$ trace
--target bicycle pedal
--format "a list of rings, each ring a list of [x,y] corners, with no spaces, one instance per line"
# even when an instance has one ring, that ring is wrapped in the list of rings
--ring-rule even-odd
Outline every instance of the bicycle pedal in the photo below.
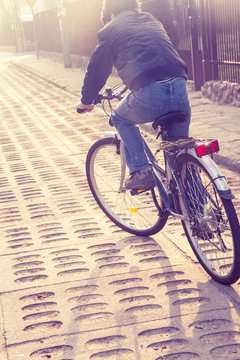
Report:
[[[130,192],[132,196],[139,195],[143,193],[152,189],[153,188],[150,188],[146,189],[132,189]]]

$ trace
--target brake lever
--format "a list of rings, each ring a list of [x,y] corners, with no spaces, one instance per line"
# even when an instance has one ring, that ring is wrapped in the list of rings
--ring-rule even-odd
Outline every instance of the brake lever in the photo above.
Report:
[[[95,105],[101,103],[102,99],[103,99],[103,95],[101,94],[99,94],[95,100],[94,98],[93,104]]]

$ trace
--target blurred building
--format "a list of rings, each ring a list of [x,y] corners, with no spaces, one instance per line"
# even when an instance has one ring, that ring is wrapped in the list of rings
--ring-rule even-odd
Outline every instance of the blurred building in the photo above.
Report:
[[[14,28],[13,21],[13,16],[12,5],[10,1],[8,0],[0,0],[0,46],[5,48],[9,48],[16,47],[16,41]]]
[[[34,12],[38,13],[39,12],[43,12],[53,8],[57,8],[58,4],[58,0],[36,0],[36,1],[34,5]],[[16,0],[16,2],[20,10],[21,14],[21,15],[25,15],[31,13],[31,9],[26,0]]]

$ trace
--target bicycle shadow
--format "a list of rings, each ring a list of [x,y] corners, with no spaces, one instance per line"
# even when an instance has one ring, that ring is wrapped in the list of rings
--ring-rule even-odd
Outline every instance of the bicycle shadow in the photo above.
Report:
[[[163,313],[167,308],[167,313],[165,317],[157,317],[147,320],[158,325],[161,323],[161,327],[157,328],[151,328],[147,324],[145,330],[141,329],[137,325],[138,333],[138,337],[136,337],[135,349],[143,348],[141,341],[143,335],[154,335],[149,343],[145,344],[147,349],[153,350],[160,355],[159,360],[174,356],[184,357],[189,356],[194,359],[206,357],[207,360],[214,354],[220,355],[224,349],[226,355],[225,359],[237,349],[238,355],[240,353],[238,340],[240,335],[236,331],[236,327],[239,331],[239,326],[234,324],[234,316],[239,324],[240,309],[239,308],[240,298],[233,288],[221,285],[209,278],[202,282],[198,281],[199,275],[194,275],[194,271],[186,275],[186,267],[181,265],[176,265],[167,255],[163,247],[152,238],[148,238],[155,243],[165,257],[163,261],[158,258],[158,267],[154,269],[150,269],[151,274],[148,279],[150,281],[158,280],[157,289],[165,289],[159,293],[159,296],[165,296],[165,301],[163,305]],[[223,289],[229,289],[233,293],[232,297],[227,297],[222,294]],[[225,348],[218,348],[218,343],[225,341]],[[167,336],[164,330],[169,331],[170,336]],[[211,347],[211,343],[216,345],[216,349]],[[207,275],[205,273],[202,278],[205,279]],[[203,325],[202,332],[199,324]],[[195,266],[191,262],[188,266]],[[221,317],[224,311],[224,318]],[[131,237],[130,239],[134,239],[137,237]],[[235,309],[234,314],[231,309]],[[165,335],[166,340],[162,339]],[[229,325],[226,331],[226,325]],[[200,345],[197,348],[196,343]]]
[[[116,339],[113,347],[107,347],[102,351],[95,352],[91,356],[112,356],[116,359],[121,359],[123,355],[121,352],[123,348],[122,337],[129,337],[129,359],[144,359],[144,353],[148,352],[148,358],[154,359],[158,356],[167,356],[177,352],[179,357],[186,355],[186,345],[189,353],[196,354],[186,331],[186,323],[182,318],[189,313],[182,310],[183,305],[189,304],[189,297],[201,291],[197,285],[197,291],[192,285],[191,276],[186,276],[186,272],[180,264],[173,260],[160,244],[151,237],[130,236],[119,239],[116,243],[116,248],[120,249],[125,260],[130,259],[129,254],[132,253],[132,261],[128,261],[129,265],[128,270],[119,274],[112,274],[109,278],[108,286],[115,285],[112,294],[112,303],[117,301],[118,305],[113,313],[114,321],[105,324],[106,328],[112,327],[111,334],[108,338]],[[86,280],[86,284],[93,284],[92,280],[95,276],[95,285],[98,286],[104,276],[104,267],[96,266],[89,275],[90,281]],[[78,332],[75,337],[75,345],[72,341],[73,349],[77,348],[78,336],[85,331],[84,324],[79,323]],[[126,335],[123,327],[129,328],[130,334]],[[105,342],[103,338],[97,340],[93,338],[89,341],[100,341]],[[184,303],[186,295],[188,296],[186,304]],[[71,318],[74,323],[75,318]]]
[[[104,338],[97,339],[93,337],[90,341],[102,342],[113,339],[115,339],[114,346],[107,346],[101,351],[93,352],[91,356],[114,356],[114,359],[121,359],[124,355],[123,350],[126,351],[126,347],[123,347],[123,338],[129,337],[127,349],[131,351],[128,356],[129,359],[144,359],[142,352],[144,345],[142,341],[146,335],[145,330],[157,333],[150,325],[144,326],[151,321],[154,323],[162,319],[157,315],[163,307],[159,302],[158,296],[152,293],[159,281],[158,276],[159,272],[165,278],[165,269],[167,269],[167,279],[172,269],[171,262],[161,246],[152,238],[148,237],[133,236],[127,237],[121,237],[116,243],[116,247],[124,257],[124,261],[128,262],[128,269],[118,274],[104,274],[104,265],[97,266],[93,269],[84,283],[86,287],[94,284],[100,288],[101,279],[106,276],[109,277],[108,286],[114,286],[112,292],[112,305],[117,302],[113,316],[112,322],[104,322],[102,329],[114,329]],[[79,356],[77,352],[79,337],[84,330],[84,323],[79,322],[77,333],[72,335],[71,345],[73,349],[73,358]],[[69,323],[69,333],[75,326],[75,317],[74,315]],[[159,332],[163,331],[161,325]],[[128,332],[123,330],[128,327]],[[149,286],[152,282],[153,286]],[[126,334],[130,332],[129,336]],[[132,257],[130,258],[130,252]]]
[[[213,341],[216,332],[224,331],[224,326],[228,328],[228,333],[217,335],[218,342],[224,334],[232,341],[231,352],[238,347],[238,338],[235,332],[238,325],[234,323],[234,316],[239,319],[239,310],[235,302],[235,315],[232,312],[233,304],[227,296],[216,309],[213,302],[216,296],[207,292],[217,288],[217,296],[220,291],[213,281],[208,279],[204,281],[205,277],[191,268],[195,264],[186,265],[186,258],[179,255],[168,245],[164,235],[160,235],[160,243],[152,237],[128,236],[122,236],[108,242],[99,240],[99,246],[103,249],[99,254],[94,243],[90,241],[86,244],[86,248],[94,258],[93,266],[85,279],[81,279],[65,284],[65,293],[71,288],[81,288],[81,295],[78,300],[79,311],[72,311],[73,306],[68,305],[71,316],[63,338],[66,346],[72,346],[68,356],[75,360],[80,359],[79,348],[80,344],[84,344],[91,359],[97,359],[103,357],[108,357],[120,360],[126,357],[130,360],[156,360],[176,358],[184,359],[190,356],[194,359],[206,360],[202,357],[203,351],[200,346],[208,347],[204,352],[216,354],[220,351]],[[98,303],[106,304],[106,310],[94,312],[91,308],[97,301],[90,297],[95,294],[100,294],[101,298]],[[79,318],[80,315],[96,316],[96,321],[91,327],[86,322],[85,317]],[[86,310],[82,310],[86,304],[90,307]],[[198,282],[199,277],[204,280]],[[85,302],[89,295],[89,302]],[[218,317],[212,315],[217,312]],[[107,312],[108,318],[104,317]]]

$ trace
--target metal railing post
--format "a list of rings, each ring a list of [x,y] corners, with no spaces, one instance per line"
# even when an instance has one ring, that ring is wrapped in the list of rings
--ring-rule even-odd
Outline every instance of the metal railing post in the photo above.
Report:
[[[189,0],[188,4],[189,16],[190,35],[191,43],[191,56],[192,66],[193,78],[195,90],[200,90],[202,85],[203,85],[203,71],[201,63],[201,52],[199,49],[199,35],[198,18],[196,6],[196,0]]]

